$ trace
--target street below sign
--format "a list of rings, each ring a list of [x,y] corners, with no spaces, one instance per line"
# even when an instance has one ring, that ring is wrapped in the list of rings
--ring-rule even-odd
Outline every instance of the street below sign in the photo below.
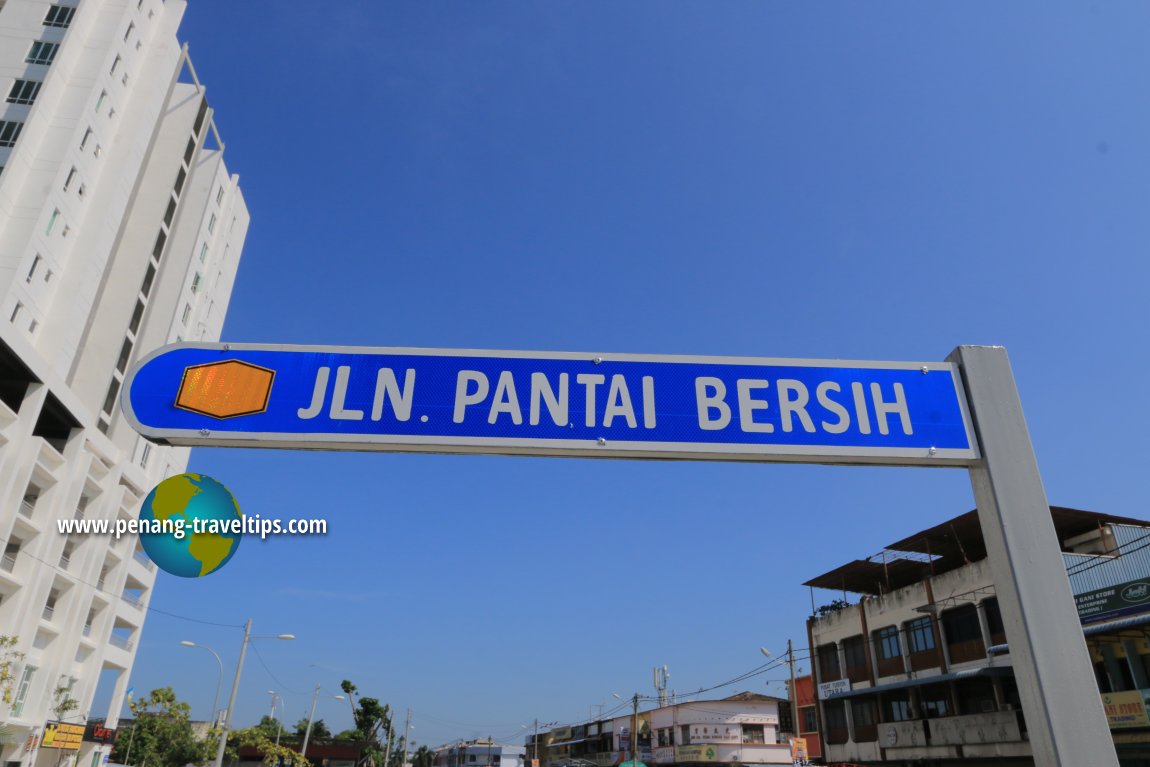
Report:
[[[889,362],[382,348],[180,344],[159,349],[130,371],[121,404],[132,425],[147,438],[164,444],[604,457],[966,466],[979,457],[958,370],[952,363]]]

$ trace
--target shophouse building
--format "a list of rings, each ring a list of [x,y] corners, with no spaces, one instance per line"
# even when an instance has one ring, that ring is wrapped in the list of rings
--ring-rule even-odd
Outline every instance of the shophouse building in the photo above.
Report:
[[[1033,765],[1002,616],[977,517],[974,510],[892,544],[877,555],[853,561],[809,581],[806,585],[835,592],[834,599],[807,622],[825,763],[924,765]],[[1052,517],[1084,625],[1067,626],[1065,630],[1083,632],[1095,664],[1099,689],[1067,691],[1076,695],[1103,695],[1122,764],[1145,765],[1150,736],[1145,700],[1150,693],[1150,653],[1145,626],[1150,626],[1150,548],[1150,521],[1051,506]]]

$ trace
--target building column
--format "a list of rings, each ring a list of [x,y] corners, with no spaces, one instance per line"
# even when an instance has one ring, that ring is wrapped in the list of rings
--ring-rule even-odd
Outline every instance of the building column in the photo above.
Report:
[[[1125,650],[1127,664],[1137,689],[1143,689],[1150,688],[1150,679],[1148,679],[1144,665],[1138,660],[1139,656],[1135,640],[1127,639],[1123,639],[1122,643]]]
[[[983,601],[976,603],[976,611],[979,623],[981,633],[988,658],[989,658],[989,649],[992,645],[992,640],[985,608]]]
[[[1098,646],[1103,657],[1104,666],[1111,683],[1112,691],[1120,691],[1116,688],[1121,685],[1124,678],[1121,672],[1120,660],[1115,656],[1113,645],[1104,641]]]

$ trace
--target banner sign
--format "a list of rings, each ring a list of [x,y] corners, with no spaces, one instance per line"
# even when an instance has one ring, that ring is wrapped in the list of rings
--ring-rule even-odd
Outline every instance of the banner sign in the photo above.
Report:
[[[43,736],[41,742],[41,747],[77,751],[81,746],[85,732],[85,725],[53,721],[48,721],[45,725]]]
[[[1083,624],[1093,623],[1131,614],[1150,611],[1150,581],[1143,580],[1127,582],[1106,588],[1075,595],[1075,599],[1079,618]]]
[[[162,348],[138,363],[125,381],[122,405],[129,422],[145,437],[164,444],[320,449],[515,454],[631,458],[657,458],[916,465],[967,465],[979,458],[960,378],[952,363],[867,362],[422,349],[179,344]]]

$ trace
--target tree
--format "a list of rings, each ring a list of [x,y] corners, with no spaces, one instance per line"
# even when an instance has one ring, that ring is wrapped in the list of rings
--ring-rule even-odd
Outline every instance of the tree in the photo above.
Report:
[[[23,659],[24,654],[14,650],[19,638],[15,636],[0,635],[0,703],[5,705],[12,704],[15,684],[15,667]]]
[[[189,764],[202,764],[211,760],[215,753],[214,738],[197,738],[191,726],[189,705],[178,700],[171,687],[151,691],[149,696],[135,700],[129,705],[136,720],[118,738],[113,748],[112,761],[126,764],[145,765],[152,767],[183,767]]]
[[[268,737],[268,724],[278,727],[278,722],[265,715],[257,726],[237,731],[232,734],[232,740],[238,747],[255,747],[263,756],[262,764],[272,767],[282,764],[297,767],[310,767],[311,763],[296,751],[285,745],[276,745],[273,732],[272,737]]]
[[[412,767],[432,767],[434,758],[434,753],[426,745],[420,745],[417,750],[412,754],[411,761]]]
[[[260,722],[254,727],[248,729],[257,731],[262,734],[270,740],[274,742],[278,737],[282,739],[285,736],[291,737],[291,733],[285,728],[279,720],[265,714],[261,718]]]
[[[313,720],[311,731],[311,738],[330,738],[331,734],[330,730],[322,719]],[[301,718],[295,725],[295,733],[298,738],[302,740],[307,732],[308,722],[308,718]]]
[[[368,697],[360,697],[357,705],[353,705],[356,739],[364,742],[360,760],[380,767],[384,767],[393,760],[394,754],[387,754],[385,743],[392,732],[392,723],[389,705],[381,705],[379,699]],[[349,680],[343,680],[340,687],[354,704],[357,687]]]

